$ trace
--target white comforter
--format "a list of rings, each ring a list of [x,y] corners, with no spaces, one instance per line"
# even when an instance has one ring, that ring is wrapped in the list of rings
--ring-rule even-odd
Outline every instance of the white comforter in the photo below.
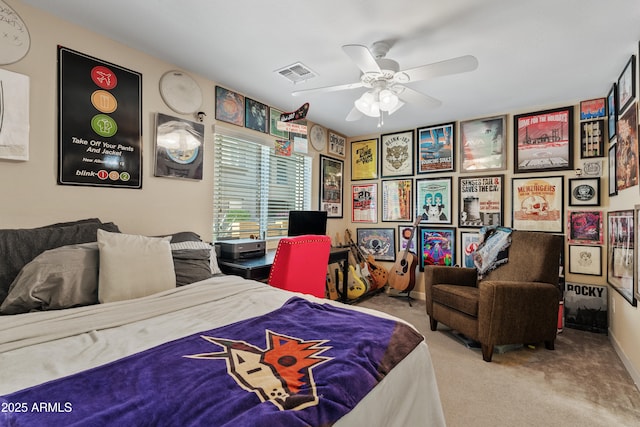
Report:
[[[178,338],[270,312],[283,304],[292,294],[258,282],[246,280],[235,276],[221,276],[140,299],[65,310],[0,317],[0,396],[40,383],[104,364]],[[423,342],[407,357],[349,413],[334,425],[341,426],[441,426],[445,424],[430,356],[427,345]],[[385,317],[390,316],[362,308],[350,308]],[[304,295],[312,301],[336,304],[341,304]]]

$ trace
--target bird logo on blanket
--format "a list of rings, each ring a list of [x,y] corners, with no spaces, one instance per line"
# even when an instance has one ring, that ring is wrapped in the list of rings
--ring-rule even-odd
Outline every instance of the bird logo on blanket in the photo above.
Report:
[[[331,359],[319,355],[332,347],[320,346],[329,340],[315,340],[307,341],[266,330],[266,341],[268,348],[264,350],[247,342],[201,335],[206,341],[224,348],[222,352],[204,353],[184,356],[196,359],[225,359],[228,373],[240,387],[257,395],[261,402],[269,401],[281,410],[300,410],[318,403],[317,391],[312,372],[312,368]]]

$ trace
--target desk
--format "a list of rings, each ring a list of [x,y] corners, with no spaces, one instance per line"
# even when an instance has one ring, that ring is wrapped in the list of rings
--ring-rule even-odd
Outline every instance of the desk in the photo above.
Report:
[[[274,249],[266,252],[264,256],[246,259],[233,260],[218,258],[218,264],[222,273],[237,275],[247,279],[262,281],[267,281],[276,250]],[[347,279],[349,271],[348,256],[350,248],[331,248],[329,256],[328,264],[335,263],[341,264],[343,274],[342,289],[340,300],[342,302],[347,302]]]

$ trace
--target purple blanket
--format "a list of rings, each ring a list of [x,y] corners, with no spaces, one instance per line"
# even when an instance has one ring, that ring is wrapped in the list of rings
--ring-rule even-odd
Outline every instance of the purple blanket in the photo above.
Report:
[[[318,304],[294,297],[278,309],[268,314],[172,341],[99,367],[0,397],[0,425],[37,426],[175,425],[232,426],[330,426],[347,413],[400,361],[423,340],[422,336],[404,324],[325,304]]]

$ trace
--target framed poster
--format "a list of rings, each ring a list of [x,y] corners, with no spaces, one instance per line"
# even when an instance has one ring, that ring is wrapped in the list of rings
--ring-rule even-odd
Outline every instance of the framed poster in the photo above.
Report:
[[[506,160],[507,156],[506,145],[506,115],[460,122],[460,132],[461,172],[474,172],[506,169]]]
[[[328,135],[329,142],[328,149],[328,153],[339,157],[344,158],[346,154],[346,138],[329,130]]]
[[[416,218],[422,216],[422,223],[437,224],[451,224],[452,220],[451,216],[452,210],[452,188],[451,190],[452,180],[451,176],[441,178],[426,178],[416,180]]]
[[[455,123],[446,123],[417,129],[417,136],[418,142],[417,146],[418,166],[417,174],[446,171],[453,171],[455,167],[454,157]]]
[[[565,287],[564,298],[564,308],[565,326],[573,328],[587,331],[608,334],[608,314],[607,310],[608,302],[607,290],[608,286],[603,286],[578,283],[571,283],[567,282]]]
[[[569,273],[600,276],[602,275],[602,248],[599,246],[575,245],[569,245]]]
[[[173,177],[197,180],[201,180],[203,172],[204,130],[204,124],[194,122],[160,113],[156,113],[156,154],[154,175],[160,177]]]
[[[381,135],[381,177],[390,177],[409,176],[413,175],[414,167],[414,134],[413,130]]]
[[[3,69],[0,69],[0,159],[23,161],[29,160],[29,104],[30,80],[28,76]],[[2,15],[2,9],[0,9],[0,18]],[[3,23],[0,19],[0,28]],[[5,22],[6,26],[10,26]]]
[[[283,139],[288,140],[290,139],[289,131],[281,130],[277,129],[277,124],[279,120],[280,122],[280,117],[283,112],[270,106],[269,111],[269,131],[270,135]]]
[[[455,255],[455,246],[456,228],[439,228],[419,227],[419,261],[420,271],[424,271],[425,265],[435,265],[454,266],[456,258]]]
[[[616,127],[618,114],[617,113],[617,87],[616,83],[613,83],[611,88],[608,93],[607,98],[607,106],[608,128],[608,136],[610,141],[616,134]]]
[[[635,279],[634,267],[635,259],[634,249],[636,236],[634,230],[634,216],[638,209],[633,210],[625,210],[608,212],[608,229],[607,280],[610,285],[619,293],[633,306],[637,306],[637,287]]]
[[[58,120],[58,184],[69,185],[142,189],[142,74],[108,63],[58,45]]]
[[[637,110],[635,102],[633,107],[628,109],[618,117],[616,143],[616,176],[616,185],[618,190],[629,188],[638,185],[638,133]]]
[[[351,181],[374,179],[378,179],[378,139],[374,137],[374,139],[352,142],[351,147]]]
[[[496,175],[488,176],[463,177],[459,177],[458,194],[459,192],[459,214],[458,223],[460,227],[469,227],[498,226],[503,225],[503,203],[504,175]]]
[[[577,178],[569,179],[569,206],[600,206],[600,180],[599,176],[594,178]]]
[[[519,230],[562,233],[564,229],[563,218],[563,181],[563,176],[550,176],[548,177],[512,178],[512,227]]]
[[[569,211],[567,215],[567,220],[568,242],[571,244],[577,244],[596,245],[604,243],[603,236],[603,211]]]
[[[613,196],[618,194],[617,187],[617,145],[614,140],[611,144],[608,151],[608,174],[609,192],[609,196]]]
[[[514,173],[541,171],[571,170],[573,166],[573,106],[565,107],[514,116],[514,141],[515,145],[514,162]]]
[[[343,218],[343,189],[344,163],[342,160],[336,159],[322,155],[320,155],[320,210],[327,211],[327,218]]]
[[[408,251],[415,253],[417,252],[418,245],[417,244],[417,239],[418,233],[413,225],[399,225],[398,228],[398,252],[406,250],[408,244]]]
[[[412,221],[412,206],[413,194],[412,196],[413,181],[410,177],[406,179],[388,180],[382,180],[382,222],[391,221],[397,222],[406,221]]]
[[[254,130],[265,133],[269,133],[268,124],[269,126],[268,113],[268,106],[250,98],[245,98],[245,127]]]
[[[377,183],[372,183],[368,184],[352,184],[352,222],[356,223],[377,223]]]
[[[580,120],[589,120],[606,116],[606,102],[605,98],[597,98],[580,102]]]
[[[587,158],[604,157],[605,135],[605,123],[604,119],[599,119],[595,120],[584,121],[580,123],[580,155],[583,159]]]
[[[467,231],[460,231],[460,245],[461,263],[461,267],[470,268],[475,268],[474,257],[474,253],[478,247],[480,240],[480,235],[478,231],[473,232]]]
[[[240,126],[244,126],[245,121],[245,96],[219,86],[215,86],[215,91],[215,119],[218,120]]]
[[[396,250],[395,243],[395,228],[357,228],[356,230],[358,247],[363,251],[365,255],[372,255],[376,261],[395,261]]]
[[[630,106],[632,101],[635,99],[636,85],[635,79],[636,71],[635,69],[636,65],[635,55],[632,54],[619,77],[617,83],[618,117]]]

